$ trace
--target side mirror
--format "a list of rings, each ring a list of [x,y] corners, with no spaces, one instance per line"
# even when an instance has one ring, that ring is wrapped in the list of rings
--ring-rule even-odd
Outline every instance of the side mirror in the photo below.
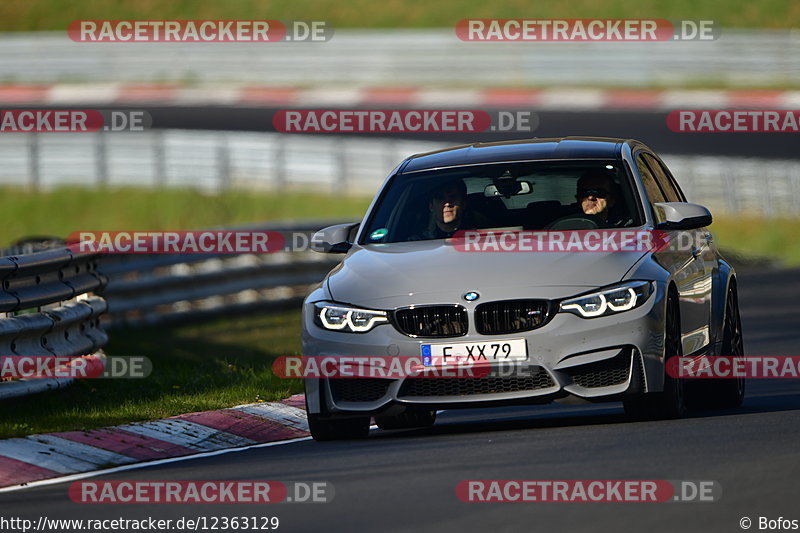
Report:
[[[311,241],[311,249],[323,253],[346,253],[352,246],[352,242],[361,223],[347,223],[327,227],[315,233]]]
[[[668,203],[657,203],[653,204],[656,213],[657,221],[657,228],[667,230],[688,230],[708,226],[712,223],[712,216],[709,210],[705,207],[697,204],[677,202],[670,202]]]

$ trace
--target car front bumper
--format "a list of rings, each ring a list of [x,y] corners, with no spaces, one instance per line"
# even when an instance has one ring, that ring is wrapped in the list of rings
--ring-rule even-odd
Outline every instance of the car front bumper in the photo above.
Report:
[[[656,289],[641,307],[614,315],[586,319],[567,313],[558,313],[545,325],[535,330],[507,335],[481,335],[471,330],[462,337],[429,339],[413,338],[399,332],[391,324],[381,325],[366,333],[360,334],[324,330],[314,323],[314,307],[310,300],[303,306],[303,357],[346,356],[419,357],[422,344],[496,341],[500,339],[525,339],[529,360],[514,364],[513,377],[427,378],[413,377],[385,379],[371,377],[323,379],[307,378],[305,384],[309,412],[341,416],[391,413],[412,406],[434,409],[548,402],[570,396],[592,401],[615,400],[626,394],[662,391],[664,374],[663,357],[665,287],[657,283]],[[466,305],[471,318],[473,309]]]

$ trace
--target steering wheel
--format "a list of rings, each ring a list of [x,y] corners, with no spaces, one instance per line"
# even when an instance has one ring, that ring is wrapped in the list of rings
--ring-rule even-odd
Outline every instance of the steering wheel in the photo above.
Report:
[[[597,215],[583,214],[572,214],[560,218],[548,224],[544,229],[547,230],[588,230],[600,228],[604,222],[602,218]]]

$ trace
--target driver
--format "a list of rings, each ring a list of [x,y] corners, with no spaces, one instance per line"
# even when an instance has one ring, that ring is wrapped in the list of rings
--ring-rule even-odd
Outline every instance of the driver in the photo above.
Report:
[[[621,218],[616,216],[614,209],[617,201],[617,186],[608,173],[600,169],[591,169],[584,173],[577,182],[576,198],[582,213],[588,215],[593,215],[600,218],[607,226],[616,226],[624,222]]]

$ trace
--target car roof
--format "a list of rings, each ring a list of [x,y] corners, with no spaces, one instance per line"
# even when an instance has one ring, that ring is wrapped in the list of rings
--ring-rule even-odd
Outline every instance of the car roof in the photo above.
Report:
[[[564,137],[562,138],[545,138],[469,144],[410,156],[402,166],[400,173],[408,173],[439,168],[494,163],[537,160],[602,159],[619,159],[621,155],[621,146],[625,143],[639,143],[635,141],[615,138],[587,137]]]

